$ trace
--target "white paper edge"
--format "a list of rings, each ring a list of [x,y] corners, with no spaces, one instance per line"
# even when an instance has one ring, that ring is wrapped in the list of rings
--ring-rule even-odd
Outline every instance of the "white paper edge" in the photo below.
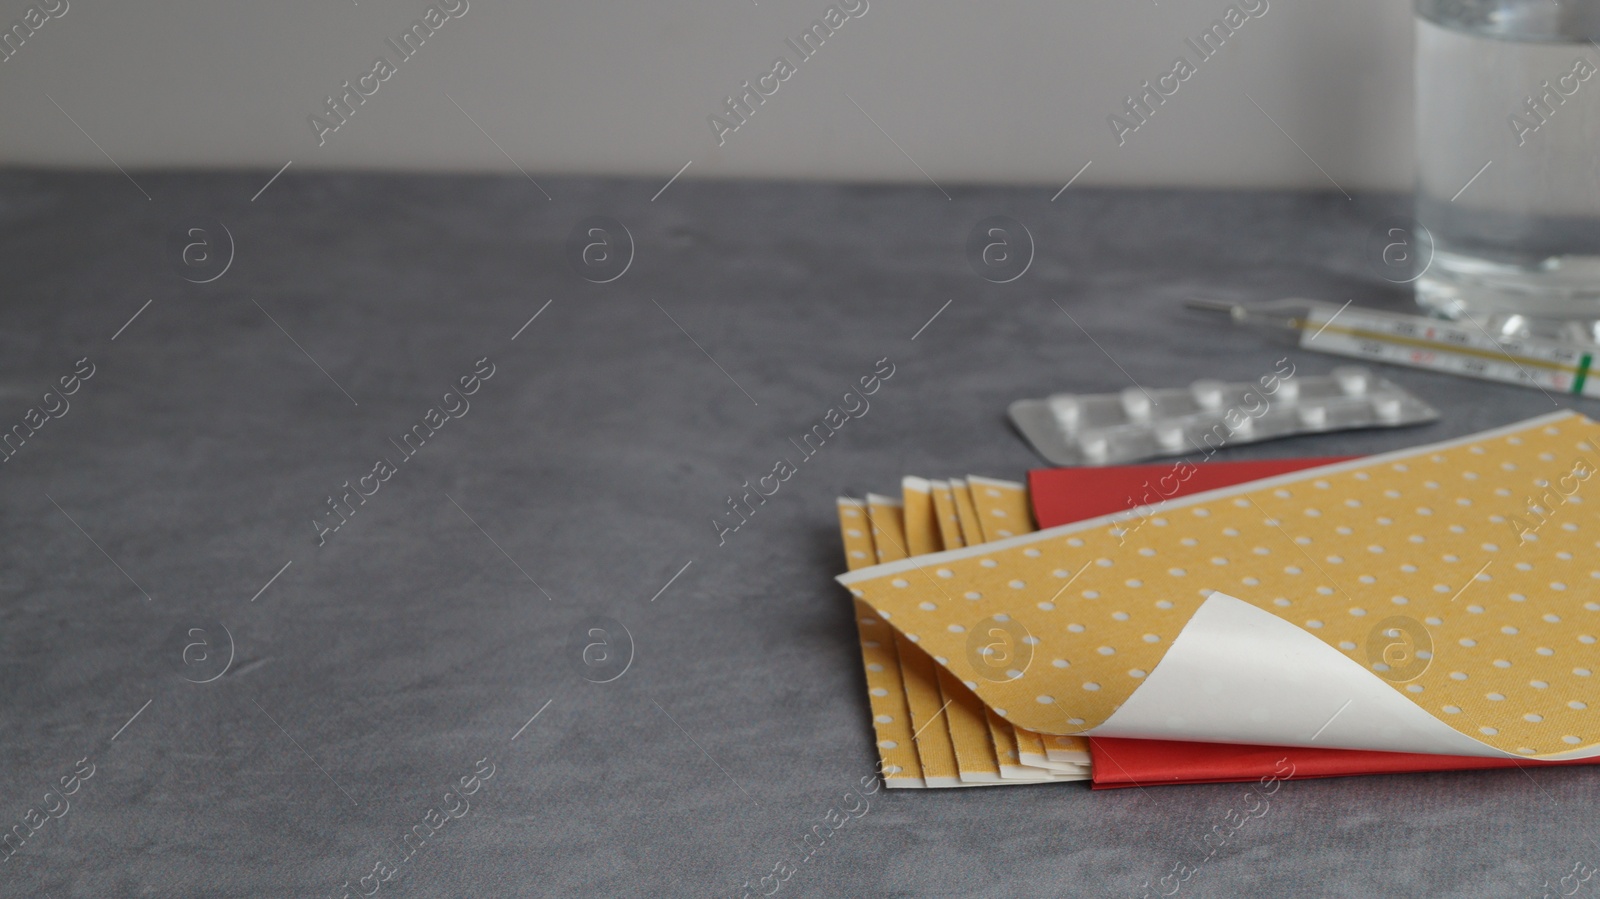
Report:
[[[1018,491],[1026,489],[1026,485],[1020,482],[975,475],[969,475],[966,479],[970,485],[975,484]]]

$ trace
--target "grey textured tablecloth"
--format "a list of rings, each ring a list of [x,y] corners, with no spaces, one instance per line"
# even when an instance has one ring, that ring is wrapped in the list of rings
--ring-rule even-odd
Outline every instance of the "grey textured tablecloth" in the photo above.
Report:
[[[1179,308],[1187,296],[1263,300],[1293,294],[1400,307],[1410,300],[1365,262],[1368,232],[1404,198],[1252,192],[1012,189],[762,183],[657,183],[539,178],[550,200],[524,178],[319,175],[290,170],[252,201],[271,173],[183,175],[121,174],[0,173],[0,427],[11,429],[85,356],[94,372],[0,469],[0,826],[40,826],[0,869],[0,896],[336,896],[367,891],[418,896],[737,896],[780,862],[796,865],[780,896],[1139,896],[1180,862],[1200,869],[1180,885],[1183,896],[1532,896],[1599,855],[1600,774],[1581,768],[1291,782],[1209,862],[1202,838],[1244,799],[1236,785],[1091,792],[1081,785],[880,793],[808,863],[801,837],[871,771],[875,759],[848,599],[831,578],[843,567],[832,499],[842,492],[893,491],[902,474],[1020,476],[1038,462],[1002,418],[1013,398],[1260,376],[1287,352],[1303,374],[1340,364]],[[1438,424],[1226,449],[1219,458],[1383,452],[1550,412],[1539,392],[1388,370],[1444,413]],[[980,280],[963,249],[975,222],[999,213],[1026,223],[1038,246],[1031,270],[1008,285]],[[567,261],[568,233],[591,214],[617,218],[637,245],[631,268],[610,284],[585,281]],[[622,621],[637,648],[630,668],[609,684],[588,681],[569,632],[593,614]],[[185,281],[169,236],[202,215],[224,225],[237,246],[230,268],[210,284]],[[804,463],[791,444],[884,357],[895,367],[865,414]],[[722,546],[712,523],[731,494],[787,457],[800,469]],[[409,460],[394,445],[486,356],[493,373]],[[313,522],[338,523],[324,499],[387,457],[396,468],[322,546]],[[405,833],[429,834],[447,805],[460,813],[402,863]],[[75,791],[66,810],[42,798],[66,776]],[[381,862],[399,870],[388,882],[359,881]]]

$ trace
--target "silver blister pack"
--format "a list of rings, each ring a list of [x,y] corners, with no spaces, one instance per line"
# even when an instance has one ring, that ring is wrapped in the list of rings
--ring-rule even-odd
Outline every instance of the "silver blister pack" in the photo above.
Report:
[[[1265,376],[1257,382],[1196,381],[1188,387],[1150,390],[1134,387],[1112,394],[1058,394],[1044,399],[1018,400],[1009,407],[1010,420],[1039,454],[1054,465],[1103,466],[1196,452],[1210,454],[1218,448],[1294,435],[1373,427],[1395,427],[1437,420],[1439,412],[1402,388],[1362,367],[1339,367],[1327,376],[1295,376],[1291,365],[1289,373]]]

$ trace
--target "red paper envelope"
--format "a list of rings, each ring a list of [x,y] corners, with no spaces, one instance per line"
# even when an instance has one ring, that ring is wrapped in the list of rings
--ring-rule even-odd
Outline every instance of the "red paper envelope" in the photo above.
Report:
[[[1300,778],[1581,764],[1595,764],[1595,759],[1548,762],[1511,759],[1349,750],[1113,738],[1091,738],[1092,784],[1095,789],[1171,784],[1250,782],[1265,777]]]
[[[1247,782],[1270,776],[1299,778],[1597,763],[1600,759],[1547,762],[1442,755],[1116,738],[1090,738],[1093,786],[1097,789],[1163,784]],[[1341,461],[1349,456],[1197,464],[1187,478],[1174,477],[1174,463],[1111,467],[1038,469],[1029,472],[1030,494],[1039,528],[1047,528],[1159,503],[1164,498],[1202,492]]]

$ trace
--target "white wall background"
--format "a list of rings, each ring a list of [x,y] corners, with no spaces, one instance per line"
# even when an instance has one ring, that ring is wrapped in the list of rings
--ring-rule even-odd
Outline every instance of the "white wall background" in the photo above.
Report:
[[[1207,61],[1184,44],[1235,0],[1002,0],[995,2],[872,0],[866,14],[849,21],[719,148],[706,119],[741,82],[769,71],[790,38],[825,11],[832,0],[603,0],[561,4],[476,0],[406,61],[385,43],[426,10],[429,0],[120,0],[0,0],[0,24],[20,19],[31,6],[71,3],[0,65],[0,163],[61,166],[178,166],[438,169],[515,171],[507,155],[529,173],[621,173],[666,179],[692,160],[683,177],[767,176],[915,181],[982,182],[1064,183],[1092,159],[1079,184],[1144,184],[1409,189],[1411,174],[1411,8],[1405,0],[1272,0]],[[1181,53],[1199,70],[1119,148],[1106,120],[1142,82],[1167,72]],[[323,147],[307,121],[344,82],[367,72],[381,53],[398,69]]]

